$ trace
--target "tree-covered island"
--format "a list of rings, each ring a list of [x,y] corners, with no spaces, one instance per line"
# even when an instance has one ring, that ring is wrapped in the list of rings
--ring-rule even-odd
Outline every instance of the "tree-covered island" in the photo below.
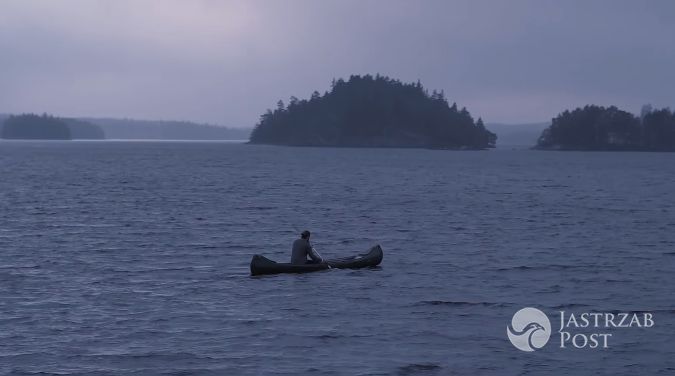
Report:
[[[24,114],[22,115],[13,115],[5,120],[2,129],[1,137],[5,139],[36,139],[59,140],[71,140],[71,133],[69,127],[63,120],[46,114],[41,115],[31,114]]]
[[[643,107],[640,117],[614,107],[604,107],[592,105],[570,111],[565,111],[553,119],[551,125],[543,131],[535,148],[547,150],[612,150],[675,151],[675,114],[668,109],[655,110],[648,106]]]
[[[23,114],[9,116],[0,127],[0,138],[9,139],[57,140],[86,139],[105,139],[105,134],[101,128],[88,122],[75,119],[64,119],[45,114],[41,115],[31,114]]]
[[[481,118],[475,121],[465,107],[459,110],[456,104],[449,105],[442,91],[429,94],[419,82],[407,84],[384,76],[356,75],[345,81],[341,79],[333,81],[331,90],[322,95],[315,91],[308,100],[300,100],[292,96],[287,106],[280,100],[275,111],[269,110],[263,115],[251,134],[250,143],[298,146],[377,147],[402,147],[452,149],[484,149],[494,147],[497,136],[486,129]]]

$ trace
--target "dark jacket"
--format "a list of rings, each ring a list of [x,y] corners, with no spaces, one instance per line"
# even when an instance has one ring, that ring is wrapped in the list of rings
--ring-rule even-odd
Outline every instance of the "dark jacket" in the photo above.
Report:
[[[320,256],[316,253],[307,239],[300,238],[294,241],[292,248],[291,264],[303,264],[307,263],[307,255],[315,262],[321,262],[322,260]]]

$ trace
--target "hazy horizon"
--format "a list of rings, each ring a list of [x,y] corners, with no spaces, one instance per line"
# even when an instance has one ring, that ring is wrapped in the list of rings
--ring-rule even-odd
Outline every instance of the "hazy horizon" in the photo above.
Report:
[[[669,47],[675,26],[668,18],[675,10],[675,3],[660,0],[644,3],[625,1],[568,2],[538,1],[491,2],[487,1],[287,1],[123,1],[100,2],[69,0],[54,2],[8,1],[0,3],[0,113],[45,112],[60,116],[188,121],[246,128],[252,127],[265,110],[292,96],[308,98],[312,91],[329,91],[332,78],[347,78],[353,74],[383,74],[409,83],[419,80],[430,90],[443,90],[450,101],[454,101],[488,123],[520,124],[545,122],[564,110],[587,104],[614,105],[637,114],[646,102],[658,107],[674,106],[675,98],[671,89],[675,84],[675,50]]]

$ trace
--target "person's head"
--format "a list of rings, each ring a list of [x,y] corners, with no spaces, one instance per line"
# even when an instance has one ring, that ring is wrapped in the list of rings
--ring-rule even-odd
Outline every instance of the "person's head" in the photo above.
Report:
[[[301,234],[301,238],[304,239],[309,239],[310,237],[310,232],[308,230],[304,230]]]

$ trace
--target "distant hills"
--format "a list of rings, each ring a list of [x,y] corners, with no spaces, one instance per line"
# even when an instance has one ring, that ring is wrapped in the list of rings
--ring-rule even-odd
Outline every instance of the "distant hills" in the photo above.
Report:
[[[240,128],[230,128],[207,124],[202,124],[184,121],[159,121],[109,118],[84,118],[81,119],[97,125],[102,128],[106,135],[106,139],[137,139],[178,140],[244,140],[249,139],[250,129]]]
[[[72,139],[105,139],[105,133],[102,128],[96,125],[89,122],[82,120],[65,118],[62,120],[66,123],[70,130]]]
[[[18,139],[138,139],[161,140],[244,140],[248,139],[251,129],[229,128],[213,125],[181,121],[159,121],[105,118],[59,118],[47,115],[40,116],[31,114],[12,116],[10,126],[6,130],[6,120],[11,119],[9,114],[0,114],[0,137]]]

